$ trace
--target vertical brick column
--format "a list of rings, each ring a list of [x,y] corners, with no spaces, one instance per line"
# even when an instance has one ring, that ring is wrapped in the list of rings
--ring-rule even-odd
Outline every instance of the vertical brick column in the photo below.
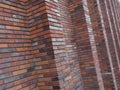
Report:
[[[50,24],[48,16],[49,16],[48,13],[46,1],[42,0],[37,0],[35,1],[31,0],[26,3],[26,7],[28,19],[27,18],[28,23],[27,23],[30,30],[30,34],[32,42],[32,47],[33,53],[32,53],[34,57],[33,58],[34,63],[33,61],[34,68],[31,68],[32,72],[33,70],[32,75],[33,75],[37,76],[38,82],[39,83],[37,83],[40,90],[58,90],[60,89],[58,80],[58,76],[56,66],[55,58],[53,48],[52,41],[52,37],[55,36],[57,36],[52,32],[55,30],[50,30],[51,27]],[[52,19],[50,20],[54,20],[56,19]]]
[[[105,37],[105,42],[107,50],[108,58],[109,58],[110,66],[112,74],[113,82],[114,87],[110,87],[116,90],[118,90],[117,83],[117,76],[116,78],[117,72],[114,70],[118,70],[118,64],[120,63],[117,63],[116,53],[115,55],[116,51],[115,53],[115,40],[114,42],[113,38],[114,40],[113,31],[111,31],[111,29],[109,25],[110,21],[110,17],[106,16],[108,15],[108,9],[104,9],[106,8],[106,4],[108,4],[101,1],[99,3],[99,0],[97,0],[97,2],[99,13],[101,20],[102,27],[103,31],[104,39]]]
[[[64,89],[70,90],[74,90],[78,89],[79,90],[81,87],[80,72],[79,65],[79,61],[77,61],[77,54],[74,48],[76,46],[73,44],[74,46],[70,45],[73,43],[69,41],[71,41],[73,37],[66,33],[66,34],[63,33],[67,32],[63,30],[68,28],[67,19],[63,18],[62,15],[64,15],[61,11],[60,13],[60,9],[64,11],[65,7],[63,8],[59,7],[63,4],[63,2],[59,2],[56,0],[50,0],[32,1],[33,0],[26,2],[27,18],[28,16],[27,21],[28,21],[27,25],[30,30],[30,34],[32,43],[32,47],[33,63],[31,63],[35,66],[30,69],[32,71],[32,75],[36,75],[38,78],[38,85],[40,89],[44,90],[48,89],[49,90],[59,89],[66,90]],[[67,24],[64,26],[62,25]],[[66,20],[66,22],[63,21]]]
[[[102,25],[104,23],[102,22],[100,17],[101,17],[99,14],[99,4],[98,6],[97,1],[93,0],[89,1],[88,2],[89,9],[91,21],[92,22],[92,26],[95,38],[96,45],[99,59],[99,62],[101,70],[103,81],[105,89],[105,90],[109,88],[112,88],[113,86],[113,81],[111,81],[112,79],[111,65],[110,64],[109,57],[108,55],[106,41],[107,43],[103,27]],[[105,13],[104,8],[103,4],[101,4],[102,8],[101,6],[102,9],[103,7],[102,12],[104,12],[105,15],[106,11]]]
[[[70,62],[68,64],[70,69],[70,73],[72,77],[72,79],[68,81],[70,82],[68,83],[72,83],[69,89],[72,90],[82,90],[83,88],[83,82],[81,76],[81,74],[79,66],[79,61],[76,45],[75,38],[76,34],[74,33],[74,29],[72,23],[71,16],[69,10],[69,3],[71,3],[66,0],[63,0],[59,2],[60,14],[61,22],[63,29],[64,36],[65,40],[65,48],[67,60]]]
[[[109,8],[113,6],[109,6],[109,2],[108,2],[105,0],[105,4],[107,13],[108,20],[110,29],[113,42],[114,50],[114,54],[112,55],[115,60],[117,61],[115,62],[113,62],[115,72],[117,84],[117,86],[116,90],[117,90],[117,87],[119,90],[120,86],[119,88],[119,83],[120,79],[119,78],[120,72],[116,72],[120,70],[120,60],[119,62],[120,58],[118,51],[119,53],[118,49],[119,49],[117,46],[116,38],[115,35],[115,31],[114,27],[112,23],[114,22],[112,21],[114,17],[112,16],[111,15],[110,9],[112,8]],[[115,59],[115,58],[116,58],[117,59]],[[117,67],[117,65],[118,65],[118,66]]]
[[[89,11],[90,6],[89,8],[88,5],[89,1],[85,0],[83,2],[83,6],[85,14],[85,17],[87,25],[88,31],[90,42],[92,52],[93,56],[93,58],[95,66],[97,77],[99,88],[99,90],[104,90],[105,89],[103,84],[103,80],[101,72],[100,64],[100,60],[97,48],[96,44],[97,44],[95,40],[95,36],[94,29],[92,26],[92,20],[91,22],[90,12],[93,10]]]
[[[114,33],[115,39],[116,42],[115,43],[116,43],[116,48],[117,50],[116,50],[118,55],[118,57],[120,61],[120,48],[119,48],[119,43],[120,43],[120,41],[118,41],[119,39],[118,38],[119,38],[119,28],[117,28],[117,25],[119,27],[118,23],[115,23],[115,16],[113,12],[114,11],[112,7],[113,7],[111,1],[108,2],[109,5],[108,5],[108,7],[111,11],[110,14],[112,14],[112,16],[111,16],[111,23],[112,23],[112,27],[113,27],[113,33]],[[117,72],[118,71],[118,69],[116,69],[116,72],[117,72],[116,78],[117,77],[118,88],[120,88],[120,79],[119,79],[120,72]],[[115,34],[115,32],[117,33]],[[119,66],[120,66],[120,63]],[[113,19],[112,18],[113,18]],[[113,21],[112,21],[113,20]],[[113,22],[114,22],[114,23]],[[115,27],[115,28],[114,28]],[[117,35],[118,34],[118,35]],[[118,41],[118,42],[117,41]],[[120,69],[119,69],[120,70]]]
[[[119,9],[120,5],[118,0],[114,0],[116,1],[112,1],[112,3],[114,7],[115,14],[118,22],[117,24],[120,26],[120,17],[119,13],[120,15]],[[120,33],[120,28],[119,30],[119,35]]]
[[[112,7],[111,3],[108,1],[105,2],[106,4],[107,9],[106,9],[108,12],[108,18],[110,26],[110,27],[112,30],[111,29],[111,33],[113,40],[113,42],[115,50],[115,54],[118,65],[119,70],[120,68],[120,62],[119,61],[120,57],[118,51],[119,53],[119,46],[117,40],[117,39],[116,35],[117,37],[116,32],[117,34],[116,29],[116,24],[114,24],[114,18],[112,10],[111,6]]]
[[[119,31],[120,25],[118,20],[120,19],[117,19],[117,13],[115,7],[114,9],[115,4],[113,3],[116,1],[112,1],[110,0],[109,2],[111,6],[110,8],[111,8],[112,15],[114,19],[114,21],[112,22],[114,22],[116,34],[118,42],[118,50],[120,50],[120,38],[119,35],[120,37],[119,33],[120,33]]]
[[[80,75],[79,62],[77,58],[77,53],[75,47],[75,43],[70,40],[73,40],[73,34],[75,33],[70,33],[73,31],[71,30],[72,26],[70,25],[69,25],[71,21],[70,18],[70,16],[68,17],[65,16],[68,15],[67,6],[66,7],[67,3],[65,0],[61,1],[55,0],[49,0],[51,1],[46,0],[46,5],[48,16],[49,24],[49,28],[51,32],[52,43],[54,52],[55,59],[57,68],[58,76],[59,81],[61,90],[78,90],[82,88],[81,83]]]
[[[100,69],[98,64],[98,60],[97,53],[95,45],[94,41],[94,37],[91,27],[88,22],[90,18],[89,19],[88,9],[85,1],[79,0],[72,0],[70,4],[70,0],[69,3],[69,8],[71,16],[74,29],[77,47],[78,54],[80,63],[81,74],[83,81],[84,85],[84,89],[87,90],[99,89],[99,84],[101,84],[97,82],[100,80],[100,82],[101,82],[100,78],[101,79],[100,71],[97,69]],[[98,79],[97,77],[98,74]],[[92,42],[93,40],[93,44]],[[94,46],[95,48],[93,48]]]

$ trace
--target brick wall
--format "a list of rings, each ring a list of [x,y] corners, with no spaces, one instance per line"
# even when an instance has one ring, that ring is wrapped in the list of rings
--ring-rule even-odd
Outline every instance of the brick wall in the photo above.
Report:
[[[120,90],[120,80],[119,78],[120,74],[120,30],[120,13],[119,11],[120,5],[117,0],[56,0],[0,0],[0,90]]]
[[[2,0],[0,2],[0,90],[19,90],[17,89],[27,90],[31,89],[37,90],[37,80],[35,75],[32,75],[31,69],[34,64],[33,61],[32,51],[33,52],[31,47],[30,30],[27,28],[26,23],[27,25],[26,18],[26,11],[24,7],[24,3],[19,1],[9,0],[10,1]]]
[[[35,0],[37,1],[30,0],[30,1],[26,3],[26,8],[28,15],[27,13],[28,19],[27,17],[28,21],[27,25],[30,29],[30,33],[32,44],[33,56],[34,64],[35,66],[33,70],[33,75],[37,76],[38,80],[38,85],[40,90],[48,90],[59,89],[58,75],[56,67],[54,53],[52,43],[52,34],[53,30],[50,30],[48,16],[47,12],[46,3],[44,0]]]
[[[94,62],[94,58],[93,58],[91,46],[90,41],[88,29],[86,21],[86,19],[85,15],[86,11],[85,11],[83,6],[85,5],[82,3],[85,3],[81,0],[72,0],[72,1],[68,3],[70,4],[69,7],[70,11],[73,24],[75,33],[75,41],[76,39],[75,43],[76,42],[78,54],[80,63],[81,75],[83,79],[84,87],[86,90],[90,89],[92,90],[94,87],[94,89],[96,88],[97,89],[98,87],[97,78]]]

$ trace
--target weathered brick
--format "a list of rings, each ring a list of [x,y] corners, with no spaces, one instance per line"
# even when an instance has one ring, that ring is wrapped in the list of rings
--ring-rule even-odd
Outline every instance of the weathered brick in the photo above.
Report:
[[[5,25],[0,25],[0,29],[5,29]]]
[[[7,78],[12,76],[12,73],[9,72],[7,73],[0,74],[0,79],[2,79]]]

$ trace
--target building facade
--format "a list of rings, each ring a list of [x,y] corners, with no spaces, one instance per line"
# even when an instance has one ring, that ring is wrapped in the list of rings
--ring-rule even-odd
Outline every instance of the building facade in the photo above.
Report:
[[[0,0],[0,90],[120,90],[120,4],[118,0]]]

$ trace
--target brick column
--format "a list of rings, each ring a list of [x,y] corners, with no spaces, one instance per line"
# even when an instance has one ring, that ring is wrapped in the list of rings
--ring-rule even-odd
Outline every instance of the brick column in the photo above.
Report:
[[[32,49],[34,50],[33,54],[34,56],[33,58],[35,66],[32,70],[33,70],[33,75],[39,76],[38,77],[38,84],[39,88],[43,90],[47,89],[52,90],[56,89],[67,90],[74,90],[78,89],[79,90],[81,87],[80,72],[79,65],[79,61],[77,61],[77,56],[75,48],[74,50],[75,45],[70,42],[71,38],[73,38],[73,37],[66,33],[66,34],[64,33],[68,30],[64,31],[64,30],[69,28],[67,25],[68,20],[62,17],[65,7],[63,8],[59,7],[64,3],[56,0],[50,0],[32,1],[32,0],[26,3],[27,16],[28,16],[27,20],[28,22],[27,25],[29,29],[30,27],[30,34],[32,42]],[[60,12],[60,9],[63,10],[63,12]],[[66,24],[66,26],[62,26],[65,24]],[[66,22],[63,21],[66,20]],[[68,34],[70,32],[69,30]]]
[[[103,30],[103,34],[105,39],[106,49],[107,47],[107,52],[109,60],[111,70],[112,74],[111,72],[112,75],[114,87],[110,87],[113,88],[116,90],[118,90],[117,84],[117,80],[116,76],[117,72],[114,71],[119,69],[118,68],[119,63],[117,63],[117,61],[116,54],[117,56],[116,51],[116,47],[114,39],[113,41],[114,37],[112,29],[111,31],[111,26],[108,25],[112,22],[110,22],[110,17],[108,17],[108,12],[107,5],[106,1],[104,2],[97,0],[97,2],[99,13],[101,20]]]
[[[38,82],[37,84],[40,90],[53,90],[60,89],[59,85],[58,72],[57,74],[56,63],[54,53],[52,39],[53,41],[52,37],[55,36],[59,37],[60,35],[59,36],[53,33],[58,33],[56,32],[58,31],[54,32],[54,30],[50,30],[50,28],[55,28],[51,26],[50,25],[50,24],[48,16],[49,16],[48,14],[47,5],[45,0],[43,0],[31,1],[33,0],[26,2],[27,17],[28,15],[27,22],[28,20],[27,25],[30,30],[30,34],[32,42],[32,50],[34,50],[32,54],[34,55],[33,59],[35,67],[31,69],[33,70],[32,75],[33,75],[37,76]],[[51,19],[53,18],[49,19],[55,21],[55,19]]]
[[[87,5],[87,1],[85,0],[86,1],[78,0],[72,0],[69,6],[69,8],[71,15],[72,20],[75,34],[76,34],[76,41],[78,53],[80,64],[81,74],[83,81],[84,85],[84,89],[86,90],[90,89],[88,90],[98,89],[100,88],[102,90],[104,89],[103,85],[103,81],[102,81],[100,69],[99,65],[99,61],[98,57],[95,43],[94,38],[93,29],[92,31],[91,23],[89,15],[89,11]]]
[[[103,79],[103,81],[105,89],[110,88],[112,88],[113,82],[111,83],[112,75],[110,66],[109,57],[107,54],[107,50],[106,50],[107,48],[105,40],[105,38],[102,25],[104,23],[101,23],[101,19],[99,13],[99,6],[96,1],[92,0],[94,1],[87,1],[90,3],[88,3],[90,11],[90,15],[92,23],[92,25],[95,37],[96,45],[98,53],[99,61],[102,75]],[[104,14],[106,14],[106,12],[104,8],[105,8],[103,3],[101,3],[102,9],[101,9]],[[105,17],[103,18],[107,20],[107,17]],[[110,78],[111,78],[111,79],[107,79]]]
[[[58,74],[59,81],[61,90],[77,90],[81,89],[80,71],[79,66],[79,61],[77,60],[77,56],[75,48],[74,42],[71,42],[71,41],[73,37],[71,36],[70,35],[74,34],[69,30],[71,29],[68,20],[68,18],[70,22],[70,18],[68,14],[68,17],[65,17],[66,14],[67,16],[67,5],[65,8],[64,4],[68,5],[67,4],[66,1],[50,0],[46,0],[46,6],[49,24],[49,28],[51,32],[51,36],[52,42],[54,53],[56,64],[56,66]]]

